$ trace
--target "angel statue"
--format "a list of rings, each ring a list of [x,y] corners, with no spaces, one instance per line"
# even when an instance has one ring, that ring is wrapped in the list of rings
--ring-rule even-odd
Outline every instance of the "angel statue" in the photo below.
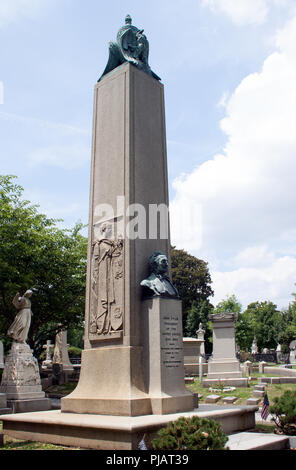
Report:
[[[18,292],[15,296],[12,302],[15,308],[19,311],[16,316],[12,324],[9,328],[7,333],[8,337],[12,338],[15,342],[26,344],[27,337],[31,322],[32,311],[31,310],[31,303],[30,298],[33,293],[32,290],[27,290],[22,297]]]
[[[149,43],[145,35],[143,34],[144,30],[140,30],[131,24],[132,22],[130,15],[127,15],[125,19],[125,25],[118,31],[117,38],[117,42],[109,42],[109,59],[106,67],[102,75],[98,81],[100,81],[102,77],[122,64],[126,62],[129,62],[146,73],[150,75],[157,80],[161,80],[151,69],[148,63],[149,47]]]

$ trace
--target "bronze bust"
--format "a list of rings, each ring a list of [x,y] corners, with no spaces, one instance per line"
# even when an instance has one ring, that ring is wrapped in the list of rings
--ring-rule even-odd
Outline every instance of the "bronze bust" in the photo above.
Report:
[[[143,296],[146,298],[158,296],[164,297],[175,298],[180,298],[177,290],[170,280],[166,273],[168,269],[168,261],[167,257],[162,251],[157,251],[150,257],[149,262],[150,274],[148,278],[142,281],[140,285],[144,287]]]

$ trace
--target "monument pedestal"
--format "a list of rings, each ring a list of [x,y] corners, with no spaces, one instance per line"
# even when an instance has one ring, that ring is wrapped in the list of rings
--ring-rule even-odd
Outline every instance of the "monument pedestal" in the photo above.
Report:
[[[149,397],[144,391],[144,385],[139,372],[142,370],[142,348],[138,347],[127,347],[123,346],[115,347],[108,347],[85,350],[82,353],[81,371],[79,382],[75,390],[69,395],[61,400],[61,408],[62,412],[86,413],[93,414],[110,415],[133,416],[151,414],[151,405]]]
[[[38,364],[37,359],[33,357],[32,349],[26,344],[13,342],[12,346],[5,363],[0,389],[0,393],[5,393],[7,398],[8,407],[12,408],[14,413],[29,411],[42,411],[51,409],[51,403],[49,399],[45,398],[45,394],[42,390]]]
[[[7,399],[6,394],[2,393],[0,393],[0,415],[2,415],[12,413],[12,408],[8,407],[7,403]]]
[[[226,435],[241,431],[253,429],[255,425],[255,412],[258,411],[258,406],[229,406],[202,405],[194,411],[162,415],[153,415],[133,417],[67,413],[63,413],[59,410],[33,413],[25,413],[18,415],[12,415],[0,416],[3,423],[3,431],[5,435],[18,439],[42,442],[49,442],[55,444],[68,446],[102,450],[138,450],[140,441],[144,438],[148,449],[151,439],[155,437],[158,430],[166,426],[171,422],[176,420],[182,416],[188,417],[197,416],[212,419],[219,422]]]
[[[144,373],[145,387],[150,398],[151,402],[152,413],[157,415],[186,411],[190,411],[194,409],[194,397],[192,393],[185,388],[184,375],[183,337],[182,330],[182,304],[180,300],[158,297],[143,301],[142,320],[143,324],[142,328],[145,333],[144,340]]]

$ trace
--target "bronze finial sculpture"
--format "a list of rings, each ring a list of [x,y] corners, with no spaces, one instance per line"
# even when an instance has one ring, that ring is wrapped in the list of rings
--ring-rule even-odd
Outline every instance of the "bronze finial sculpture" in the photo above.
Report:
[[[109,59],[106,67],[102,75],[98,81],[102,80],[102,77],[120,65],[126,62],[130,62],[135,66],[156,79],[161,80],[151,69],[148,63],[149,49],[149,44],[145,35],[143,34],[144,30],[140,30],[136,27],[132,25],[132,20],[129,14],[125,19],[125,25],[119,29],[117,36],[117,42],[109,42]]]

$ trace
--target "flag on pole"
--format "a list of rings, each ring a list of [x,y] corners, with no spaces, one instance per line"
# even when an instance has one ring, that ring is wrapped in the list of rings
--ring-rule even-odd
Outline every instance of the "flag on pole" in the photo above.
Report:
[[[265,394],[261,411],[261,418],[264,420],[266,420],[269,414],[269,410],[268,412],[269,406],[269,402],[267,394]]]
[[[144,438],[146,436],[143,436],[142,440],[139,442],[138,449],[141,450],[147,450],[146,444]]]

